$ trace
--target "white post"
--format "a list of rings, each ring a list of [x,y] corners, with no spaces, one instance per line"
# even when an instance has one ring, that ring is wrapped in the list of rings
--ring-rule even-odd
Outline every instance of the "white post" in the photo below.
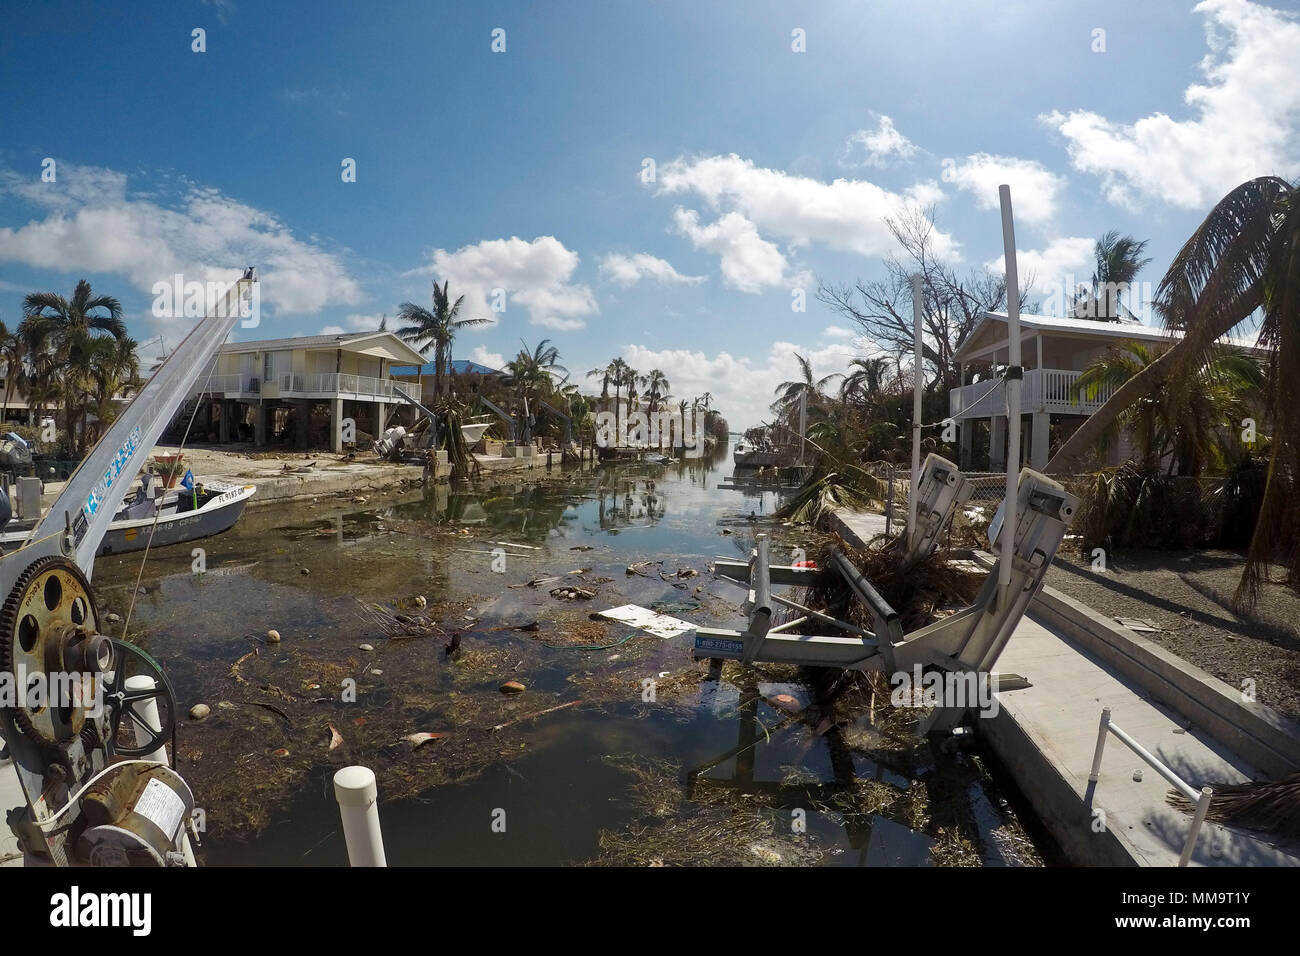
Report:
[[[150,736],[149,729],[156,733],[161,732],[161,722],[156,697],[134,702],[131,707],[132,724],[137,745],[142,746],[147,743]],[[151,691],[156,689],[156,681],[151,677],[142,674],[126,677],[124,689],[129,692]],[[141,759],[164,762],[168,761],[165,745],[160,743],[159,748]],[[141,723],[149,725],[144,727]]]
[[[337,772],[333,778],[336,799],[339,803],[350,867],[387,867],[377,807],[377,786],[374,771],[362,766],[348,766]]]
[[[1199,832],[1207,814],[1213,794],[1212,787],[1202,787],[1193,820],[1179,860],[1178,866],[1183,867],[1188,864],[1198,838]]]
[[[1096,748],[1088,782],[1094,783],[1098,782],[1102,760],[1111,718],[1111,711],[1109,707],[1104,707],[1101,715]]]
[[[999,600],[1005,600],[1009,586],[1016,531],[1018,500],[1018,474],[1020,465],[1021,395],[1022,376],[1017,258],[1011,199],[1009,185],[999,185],[999,192],[1003,232],[1008,312],[1009,357],[1006,384],[1008,443],[1006,467],[1007,475],[999,569]]]
[[[911,482],[909,494],[908,529],[908,546],[915,545],[914,539],[917,532],[917,493],[919,488],[923,374],[922,358],[923,354],[922,315],[921,301],[923,276],[915,273],[911,279],[914,323],[914,379],[912,445]]]

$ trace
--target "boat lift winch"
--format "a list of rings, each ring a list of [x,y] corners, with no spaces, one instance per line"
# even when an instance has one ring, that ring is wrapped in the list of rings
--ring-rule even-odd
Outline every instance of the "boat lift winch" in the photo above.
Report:
[[[7,684],[0,710],[0,733],[9,748],[27,806],[8,811],[8,821],[29,865],[195,865],[192,850],[194,795],[173,767],[177,704],[162,667],[140,648],[108,635],[90,584],[95,556],[107,528],[158,438],[251,301],[257,279],[250,267],[211,315],[201,320],[115,421],[71,477],[56,500],[22,546],[0,557],[0,682]],[[0,528],[12,517],[7,495],[0,489]]]
[[[1020,472],[1016,501],[1013,553],[1004,555],[1000,533],[1007,501],[1002,502],[988,532],[996,562],[971,606],[911,633],[903,633],[900,616],[841,551],[834,551],[830,569],[770,564],[768,536],[759,535],[748,562],[720,559],[714,565],[714,576],[750,588],[744,610],[750,620],[743,631],[701,627],[696,630],[695,655],[701,657],[883,672],[890,675],[910,671],[914,666],[933,667],[949,672],[988,675],[1042,583],[1078,504],[1078,499],[1053,480],[1028,468]],[[963,499],[965,480],[951,463],[932,455],[926,464],[926,477],[918,483],[918,532],[902,558],[911,563],[932,552],[942,528]],[[872,621],[870,631],[772,594],[774,584],[812,587],[825,570],[833,570],[845,581]],[[839,634],[794,634],[772,625],[772,611],[779,603],[835,628]],[[1010,565],[1009,583],[1003,588],[998,581],[1004,563]]]

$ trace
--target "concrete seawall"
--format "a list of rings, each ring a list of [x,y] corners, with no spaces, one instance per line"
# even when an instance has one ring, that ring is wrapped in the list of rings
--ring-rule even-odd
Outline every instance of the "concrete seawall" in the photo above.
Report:
[[[1113,721],[1193,787],[1281,777],[1300,768],[1300,726],[1258,702],[1244,701],[1239,691],[1057,591],[1043,587],[1003,652],[996,670],[1026,676],[1029,688],[999,692],[997,716],[975,719],[976,728],[1014,778],[1069,860],[1076,865],[1175,866],[1188,831],[1191,817],[1167,804],[1168,784],[1113,735],[1108,739],[1098,783],[1088,781],[1102,707],[1111,707]],[[1192,865],[1300,865],[1300,848],[1233,827],[1205,824],[1192,857]],[[831,514],[826,524],[859,548],[883,529],[883,515]],[[977,551],[974,558],[991,569],[993,556]]]

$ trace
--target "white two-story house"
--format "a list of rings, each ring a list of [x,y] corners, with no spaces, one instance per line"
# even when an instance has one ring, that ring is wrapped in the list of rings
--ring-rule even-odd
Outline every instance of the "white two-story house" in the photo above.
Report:
[[[1022,465],[1043,469],[1057,446],[1113,394],[1108,388],[1091,397],[1081,394],[1075,383],[1088,365],[1111,348],[1127,340],[1167,345],[1170,336],[1163,330],[1131,322],[1107,322],[1086,319],[1020,315],[1021,362],[1024,372],[1022,391]],[[1005,385],[998,376],[1009,364],[1008,318],[1005,313],[986,312],[955,354],[963,385],[949,391],[949,414],[959,425],[960,468],[971,469],[977,431],[988,436],[989,470],[1005,471],[1007,448],[1007,417]],[[1104,465],[1115,465],[1131,457],[1134,445],[1125,433],[1108,450]],[[971,365],[991,366],[995,377],[965,385]],[[1253,349],[1253,343],[1234,339],[1229,344]]]
[[[228,343],[222,347],[213,364],[199,376],[194,389],[201,402],[193,430],[196,437],[219,442],[251,441],[259,445],[282,443],[296,448],[325,447],[341,452],[344,438],[343,424],[350,420],[356,431],[374,436],[381,433],[394,404],[403,404],[402,392],[419,399],[419,386],[393,380],[391,366],[422,363],[423,356],[393,333],[377,331]]]

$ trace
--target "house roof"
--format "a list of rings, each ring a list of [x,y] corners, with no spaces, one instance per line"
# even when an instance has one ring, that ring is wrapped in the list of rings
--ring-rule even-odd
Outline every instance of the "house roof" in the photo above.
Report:
[[[262,352],[301,348],[342,348],[346,350],[387,357],[394,360],[419,361],[424,357],[395,334],[387,331],[374,331],[295,337],[227,343],[220,348],[222,353]]]
[[[1066,337],[1092,339],[1112,343],[1126,340],[1163,341],[1181,337],[1181,334],[1132,322],[1110,322],[1085,319],[1021,314],[1019,318],[1022,341],[1038,333],[1053,333]],[[1000,312],[984,312],[980,320],[953,356],[954,361],[971,361],[972,357],[985,358],[994,346],[999,350],[1005,350],[1008,337],[1005,325],[1008,321],[1008,314]],[[1225,343],[1241,348],[1255,349],[1255,340],[1228,337]]]
[[[470,373],[486,375],[503,375],[503,372],[472,361],[463,359],[451,361],[452,371],[457,374],[463,374]],[[436,370],[435,363],[426,363],[421,365],[399,366],[393,366],[390,371],[393,376],[433,376]]]

